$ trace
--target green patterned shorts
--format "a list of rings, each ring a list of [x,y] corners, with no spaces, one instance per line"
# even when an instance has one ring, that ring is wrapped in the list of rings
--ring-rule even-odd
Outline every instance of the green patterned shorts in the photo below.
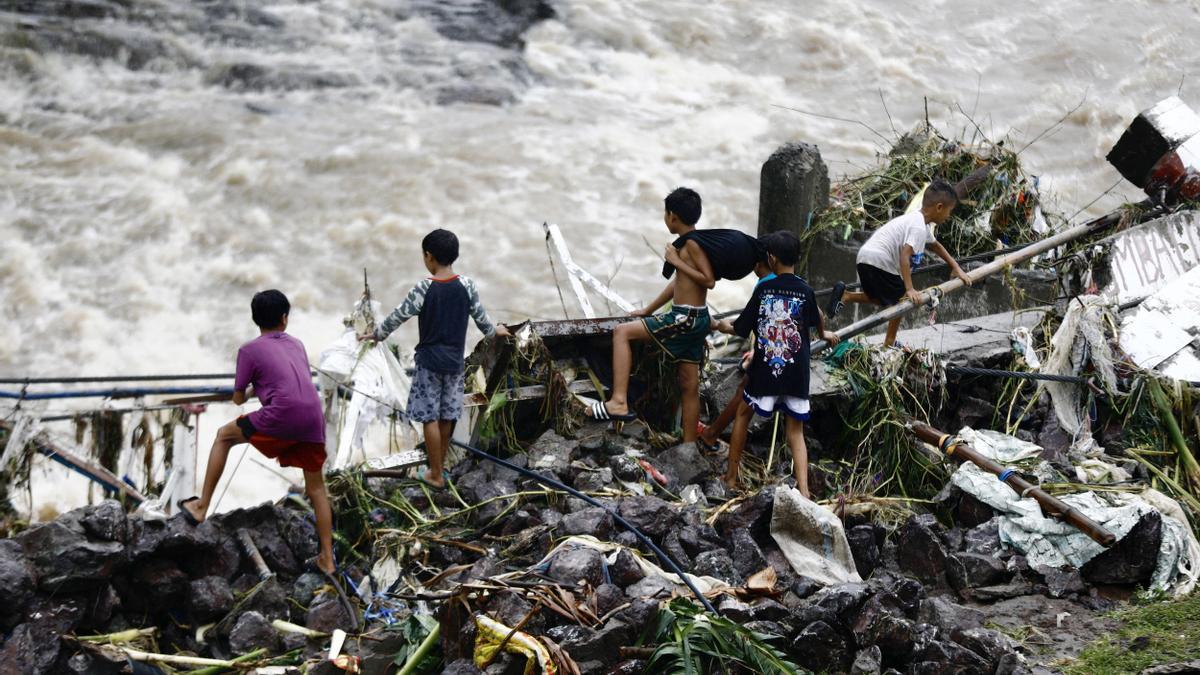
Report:
[[[703,363],[706,352],[706,339],[711,329],[711,321],[707,307],[694,307],[682,305],[677,305],[663,313],[641,319],[653,341],[666,352],[672,360],[690,363]]]

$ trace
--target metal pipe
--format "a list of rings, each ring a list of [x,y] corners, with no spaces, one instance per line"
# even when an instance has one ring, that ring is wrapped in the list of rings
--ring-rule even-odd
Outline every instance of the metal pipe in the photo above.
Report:
[[[942,432],[922,422],[912,421],[907,426],[919,439],[936,447],[948,456],[960,462],[970,462],[982,469],[996,475],[1022,498],[1029,496],[1037,501],[1046,515],[1067,522],[1103,546],[1108,547],[1116,543],[1116,537],[1103,527],[1073,507],[1046,493],[1034,484],[1028,482],[1013,470],[1002,466],[977,452],[959,438]]]
[[[967,273],[967,277],[973,282],[978,281],[1007,267],[1027,260],[1039,254],[1085,235],[1114,226],[1121,221],[1123,214],[1118,211],[1069,229],[998,258]],[[903,316],[917,307],[928,304],[933,296],[941,297],[964,286],[964,282],[956,277],[939,285],[921,292],[922,299],[919,306],[905,299],[868,317],[837,330],[835,334],[842,340],[862,333],[874,327]],[[825,340],[818,340],[811,345],[811,354],[815,355],[829,346]]]
[[[233,390],[230,386],[188,387],[183,387],[122,388],[39,393],[0,391],[0,399],[35,400],[67,399],[78,398],[127,398],[154,395],[177,394],[231,394]]]
[[[266,563],[254,542],[252,537],[247,529],[242,528],[237,531],[237,537],[244,551],[250,559],[256,570],[260,581],[264,581],[274,576],[274,574]]]

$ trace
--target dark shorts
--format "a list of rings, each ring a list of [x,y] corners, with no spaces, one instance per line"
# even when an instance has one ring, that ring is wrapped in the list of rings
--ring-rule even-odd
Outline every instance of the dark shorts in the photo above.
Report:
[[[704,361],[706,350],[706,339],[711,330],[711,320],[706,306],[698,308],[679,306],[670,309],[663,313],[641,319],[653,341],[674,361],[699,364]]]
[[[886,307],[896,304],[906,293],[905,285],[901,277],[864,263],[859,263],[856,267],[858,275],[864,293],[873,300],[877,301]]]
[[[439,421],[453,421],[460,418],[463,410],[464,386],[465,374],[463,370],[452,373],[440,373],[417,366],[411,380],[407,412],[411,420],[424,424]]]
[[[236,423],[246,440],[261,453],[268,458],[276,459],[282,467],[298,467],[305,471],[322,471],[326,457],[325,444],[319,443],[282,439],[260,433],[246,416],[237,417]]]

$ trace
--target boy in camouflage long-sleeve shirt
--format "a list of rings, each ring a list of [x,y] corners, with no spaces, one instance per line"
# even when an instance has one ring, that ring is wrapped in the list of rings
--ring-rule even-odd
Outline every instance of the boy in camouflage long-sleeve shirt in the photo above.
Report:
[[[408,416],[423,424],[428,466],[422,479],[435,488],[445,487],[444,462],[455,423],[462,413],[464,390],[464,356],[468,315],[484,335],[508,336],[509,332],[504,325],[493,325],[481,303],[473,281],[454,272],[451,266],[458,256],[459,246],[457,237],[449,230],[439,229],[428,234],[421,242],[425,266],[432,276],[417,283],[398,307],[382,322],[373,335],[362,335],[359,339],[381,341],[408,319],[418,316],[419,340],[415,350],[416,371],[413,377],[408,402]]]

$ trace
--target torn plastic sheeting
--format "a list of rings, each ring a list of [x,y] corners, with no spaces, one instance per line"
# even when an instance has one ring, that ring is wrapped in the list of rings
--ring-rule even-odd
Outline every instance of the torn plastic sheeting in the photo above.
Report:
[[[484,669],[492,662],[503,644],[505,651],[524,655],[527,659],[523,674],[532,675],[535,671],[535,663],[545,675],[556,675],[558,670],[547,649],[533,635],[520,631],[515,631],[511,628],[482,614],[475,615],[477,631],[473,659],[477,668]]]
[[[335,468],[345,467],[355,449],[362,451],[364,438],[370,425],[377,421],[384,422],[397,409],[404,410],[411,381],[403,367],[389,349],[383,343],[359,343],[354,329],[347,329],[337,340],[322,351],[319,360],[322,382],[351,385],[354,389],[348,407],[328,417],[336,420],[336,453],[332,453]],[[332,400],[335,404],[339,399],[333,396]]]
[[[775,492],[770,528],[771,534],[795,572],[827,585],[840,583],[861,581],[850,550],[842,522],[830,511],[806,498],[796,488],[780,487]]]
[[[1141,303],[1135,313],[1124,318],[1121,328],[1120,346],[1142,368],[1155,369],[1169,378],[1190,381],[1200,381],[1200,345],[1196,339],[1200,334],[1200,267],[1196,267],[1169,283]]]
[[[1044,516],[1036,500],[1029,497],[1022,499],[1010,486],[970,462],[963,462],[951,477],[952,483],[999,512],[999,537],[1002,544],[1015,549],[1026,557],[1031,566],[1061,567],[1068,565],[1078,568],[1106,549],[1069,524]],[[1170,589],[1177,595],[1184,595],[1193,588],[1200,573],[1200,545],[1182,519],[1181,508],[1159,493],[1147,489],[1143,496],[1126,493],[1113,493],[1106,501],[1092,491],[1063,496],[1061,500],[1088,516],[1120,539],[1130,532],[1144,513],[1156,509],[1163,517],[1163,534],[1151,586],[1158,590]],[[1039,452],[1038,446],[992,431],[967,428],[958,433],[976,451],[1000,463],[1007,464],[1031,458],[1030,452]],[[1155,505],[1173,503],[1173,508],[1165,509]]]
[[[1100,379],[1109,391],[1117,390],[1113,356],[1106,334],[1111,308],[1105,299],[1098,295],[1076,296],[1069,304],[1061,325],[1052,336],[1050,353],[1043,364],[1042,373],[1057,375],[1079,375],[1088,361],[1092,363]],[[1051,396],[1055,413],[1062,428],[1074,437],[1079,435],[1087,418],[1081,414],[1083,385],[1058,382],[1045,382],[1041,384]]]
[[[613,564],[617,553],[622,549],[629,550],[645,575],[661,578],[684,590],[684,592],[690,594],[685,583],[676,574],[665,571],[659,566],[644,559],[639,552],[616,543],[601,541],[589,535],[575,535],[563,540],[548,553],[534,567],[546,565],[562,550],[583,546],[597,550],[604,554],[609,564]],[[684,573],[701,594],[707,595],[713,592],[731,588],[728,584],[718,579],[707,576],[700,576]]]

